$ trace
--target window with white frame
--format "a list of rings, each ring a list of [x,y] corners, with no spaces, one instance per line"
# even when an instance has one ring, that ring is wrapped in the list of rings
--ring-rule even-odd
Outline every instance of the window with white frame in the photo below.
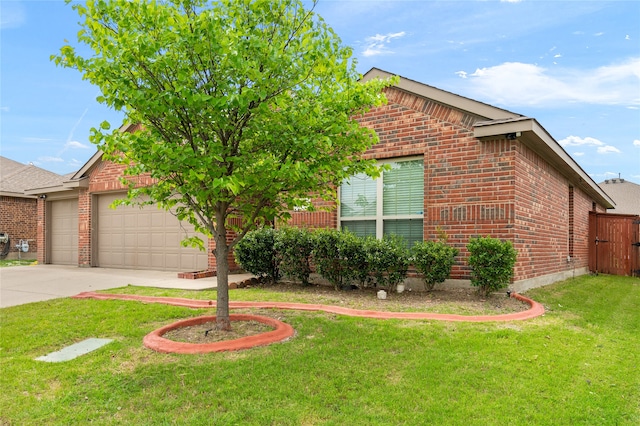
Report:
[[[389,169],[383,171],[382,175],[375,180],[363,173],[355,175],[344,181],[340,189],[340,227],[361,236],[374,236],[381,238],[386,235],[396,234],[402,237],[410,247],[415,243],[423,240],[424,177],[423,157],[383,162],[389,165]]]

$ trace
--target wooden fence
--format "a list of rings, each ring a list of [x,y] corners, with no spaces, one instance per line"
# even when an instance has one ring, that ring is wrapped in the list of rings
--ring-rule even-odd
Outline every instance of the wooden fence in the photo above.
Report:
[[[590,212],[589,221],[589,237],[590,241],[589,254],[589,268],[591,272],[628,276],[640,276],[640,216]]]

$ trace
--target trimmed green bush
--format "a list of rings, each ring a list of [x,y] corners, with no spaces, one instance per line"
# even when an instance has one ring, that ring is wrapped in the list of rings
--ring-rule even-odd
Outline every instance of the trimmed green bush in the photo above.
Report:
[[[370,272],[374,275],[376,286],[384,288],[389,292],[394,291],[399,283],[403,282],[407,275],[410,257],[404,241],[398,236],[386,236],[380,240],[372,238],[366,240],[365,245],[366,254]]]
[[[342,288],[345,284],[346,278],[345,264],[341,250],[341,241],[344,235],[341,231],[334,229],[322,229],[316,231],[314,235],[314,248],[312,253],[317,272],[338,290]]]
[[[508,286],[514,274],[514,267],[517,257],[517,253],[510,241],[502,241],[488,236],[484,237],[472,238],[466,246],[470,254],[468,262],[471,268],[471,281],[472,285],[478,287],[479,291],[485,295],[489,294],[493,291],[497,291]]]
[[[459,250],[449,246],[441,241],[426,241],[414,244],[411,250],[411,256],[412,262],[418,272],[422,275],[425,285],[426,291],[432,291],[435,285],[443,282],[449,277],[452,267],[455,262],[455,257],[459,254]]]
[[[344,285],[351,285],[355,284],[361,288],[369,286],[371,280],[370,269],[365,248],[367,240],[374,237],[362,238],[350,232],[342,231],[339,243],[339,250],[342,256],[345,280]]]
[[[305,228],[285,227],[278,230],[276,236],[274,248],[280,261],[280,272],[284,275],[305,285],[310,285],[309,279],[311,271],[310,260],[311,254],[314,247],[314,241],[313,234],[309,230]]]
[[[278,231],[272,228],[260,228],[246,234],[243,239],[238,242],[234,249],[235,258],[237,263],[245,270],[261,278],[265,278],[273,283],[277,282],[280,278],[280,259],[275,249],[275,245]]]

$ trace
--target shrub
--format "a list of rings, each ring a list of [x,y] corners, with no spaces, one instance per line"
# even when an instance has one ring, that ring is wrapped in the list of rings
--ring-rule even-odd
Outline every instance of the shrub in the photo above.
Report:
[[[314,232],[314,246],[312,254],[314,263],[319,274],[333,285],[336,290],[340,289],[344,286],[345,277],[344,264],[340,250],[340,241],[342,237],[342,232],[335,229],[321,229]]]
[[[470,255],[468,262],[471,268],[471,281],[472,285],[478,287],[480,292],[486,295],[492,292],[507,287],[513,277],[513,270],[517,256],[517,252],[509,241],[502,241],[489,237],[480,237],[471,239],[467,246]]]
[[[412,247],[411,252],[412,261],[417,271],[422,275],[425,285],[426,291],[432,291],[436,284],[444,282],[449,276],[459,250],[449,246],[441,241],[427,241],[418,243]]]
[[[347,231],[342,231],[339,243],[339,252],[341,253],[344,273],[344,281],[343,285],[355,284],[361,287],[367,287],[371,281],[370,270],[365,249],[366,241],[372,237],[363,238]]]
[[[279,229],[276,236],[274,248],[280,261],[280,269],[281,273],[305,285],[309,285],[309,277],[311,272],[310,259],[314,244],[313,235],[309,230],[301,228],[289,227]]]
[[[259,277],[264,278],[273,283],[277,282],[280,277],[280,272],[279,267],[280,263],[280,259],[275,249],[275,244],[277,236],[277,231],[272,228],[261,228],[247,233],[243,239],[239,241],[234,250],[236,262],[245,270]]]
[[[403,240],[396,236],[386,236],[380,240],[371,238],[366,240],[365,244],[367,260],[369,268],[375,279],[376,286],[382,287],[386,289],[390,292],[396,289],[397,285],[402,282],[406,277],[409,264],[409,255]]]

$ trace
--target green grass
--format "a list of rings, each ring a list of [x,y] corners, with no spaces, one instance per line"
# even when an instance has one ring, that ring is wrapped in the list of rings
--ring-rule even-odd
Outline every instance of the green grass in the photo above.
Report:
[[[0,262],[0,268],[4,267],[19,266],[24,266],[37,264],[37,260],[24,260],[12,259],[14,260],[1,259]]]
[[[547,306],[547,315],[525,322],[493,323],[452,323],[429,321],[373,320],[307,312],[282,311],[277,314],[296,329],[296,336],[287,342],[240,352],[197,355],[159,354],[142,347],[142,337],[155,328],[181,318],[202,315],[205,311],[138,302],[62,299],[0,309],[0,424],[98,424],[345,425],[395,424],[496,425],[640,425],[640,279],[604,276],[586,276],[531,291],[527,295]],[[65,363],[42,363],[33,359],[88,337],[115,338],[114,342],[94,352]],[[145,294],[182,295],[171,290],[134,290]],[[248,292],[232,291],[232,300],[239,300]],[[211,294],[196,291],[188,296],[211,298]]]

